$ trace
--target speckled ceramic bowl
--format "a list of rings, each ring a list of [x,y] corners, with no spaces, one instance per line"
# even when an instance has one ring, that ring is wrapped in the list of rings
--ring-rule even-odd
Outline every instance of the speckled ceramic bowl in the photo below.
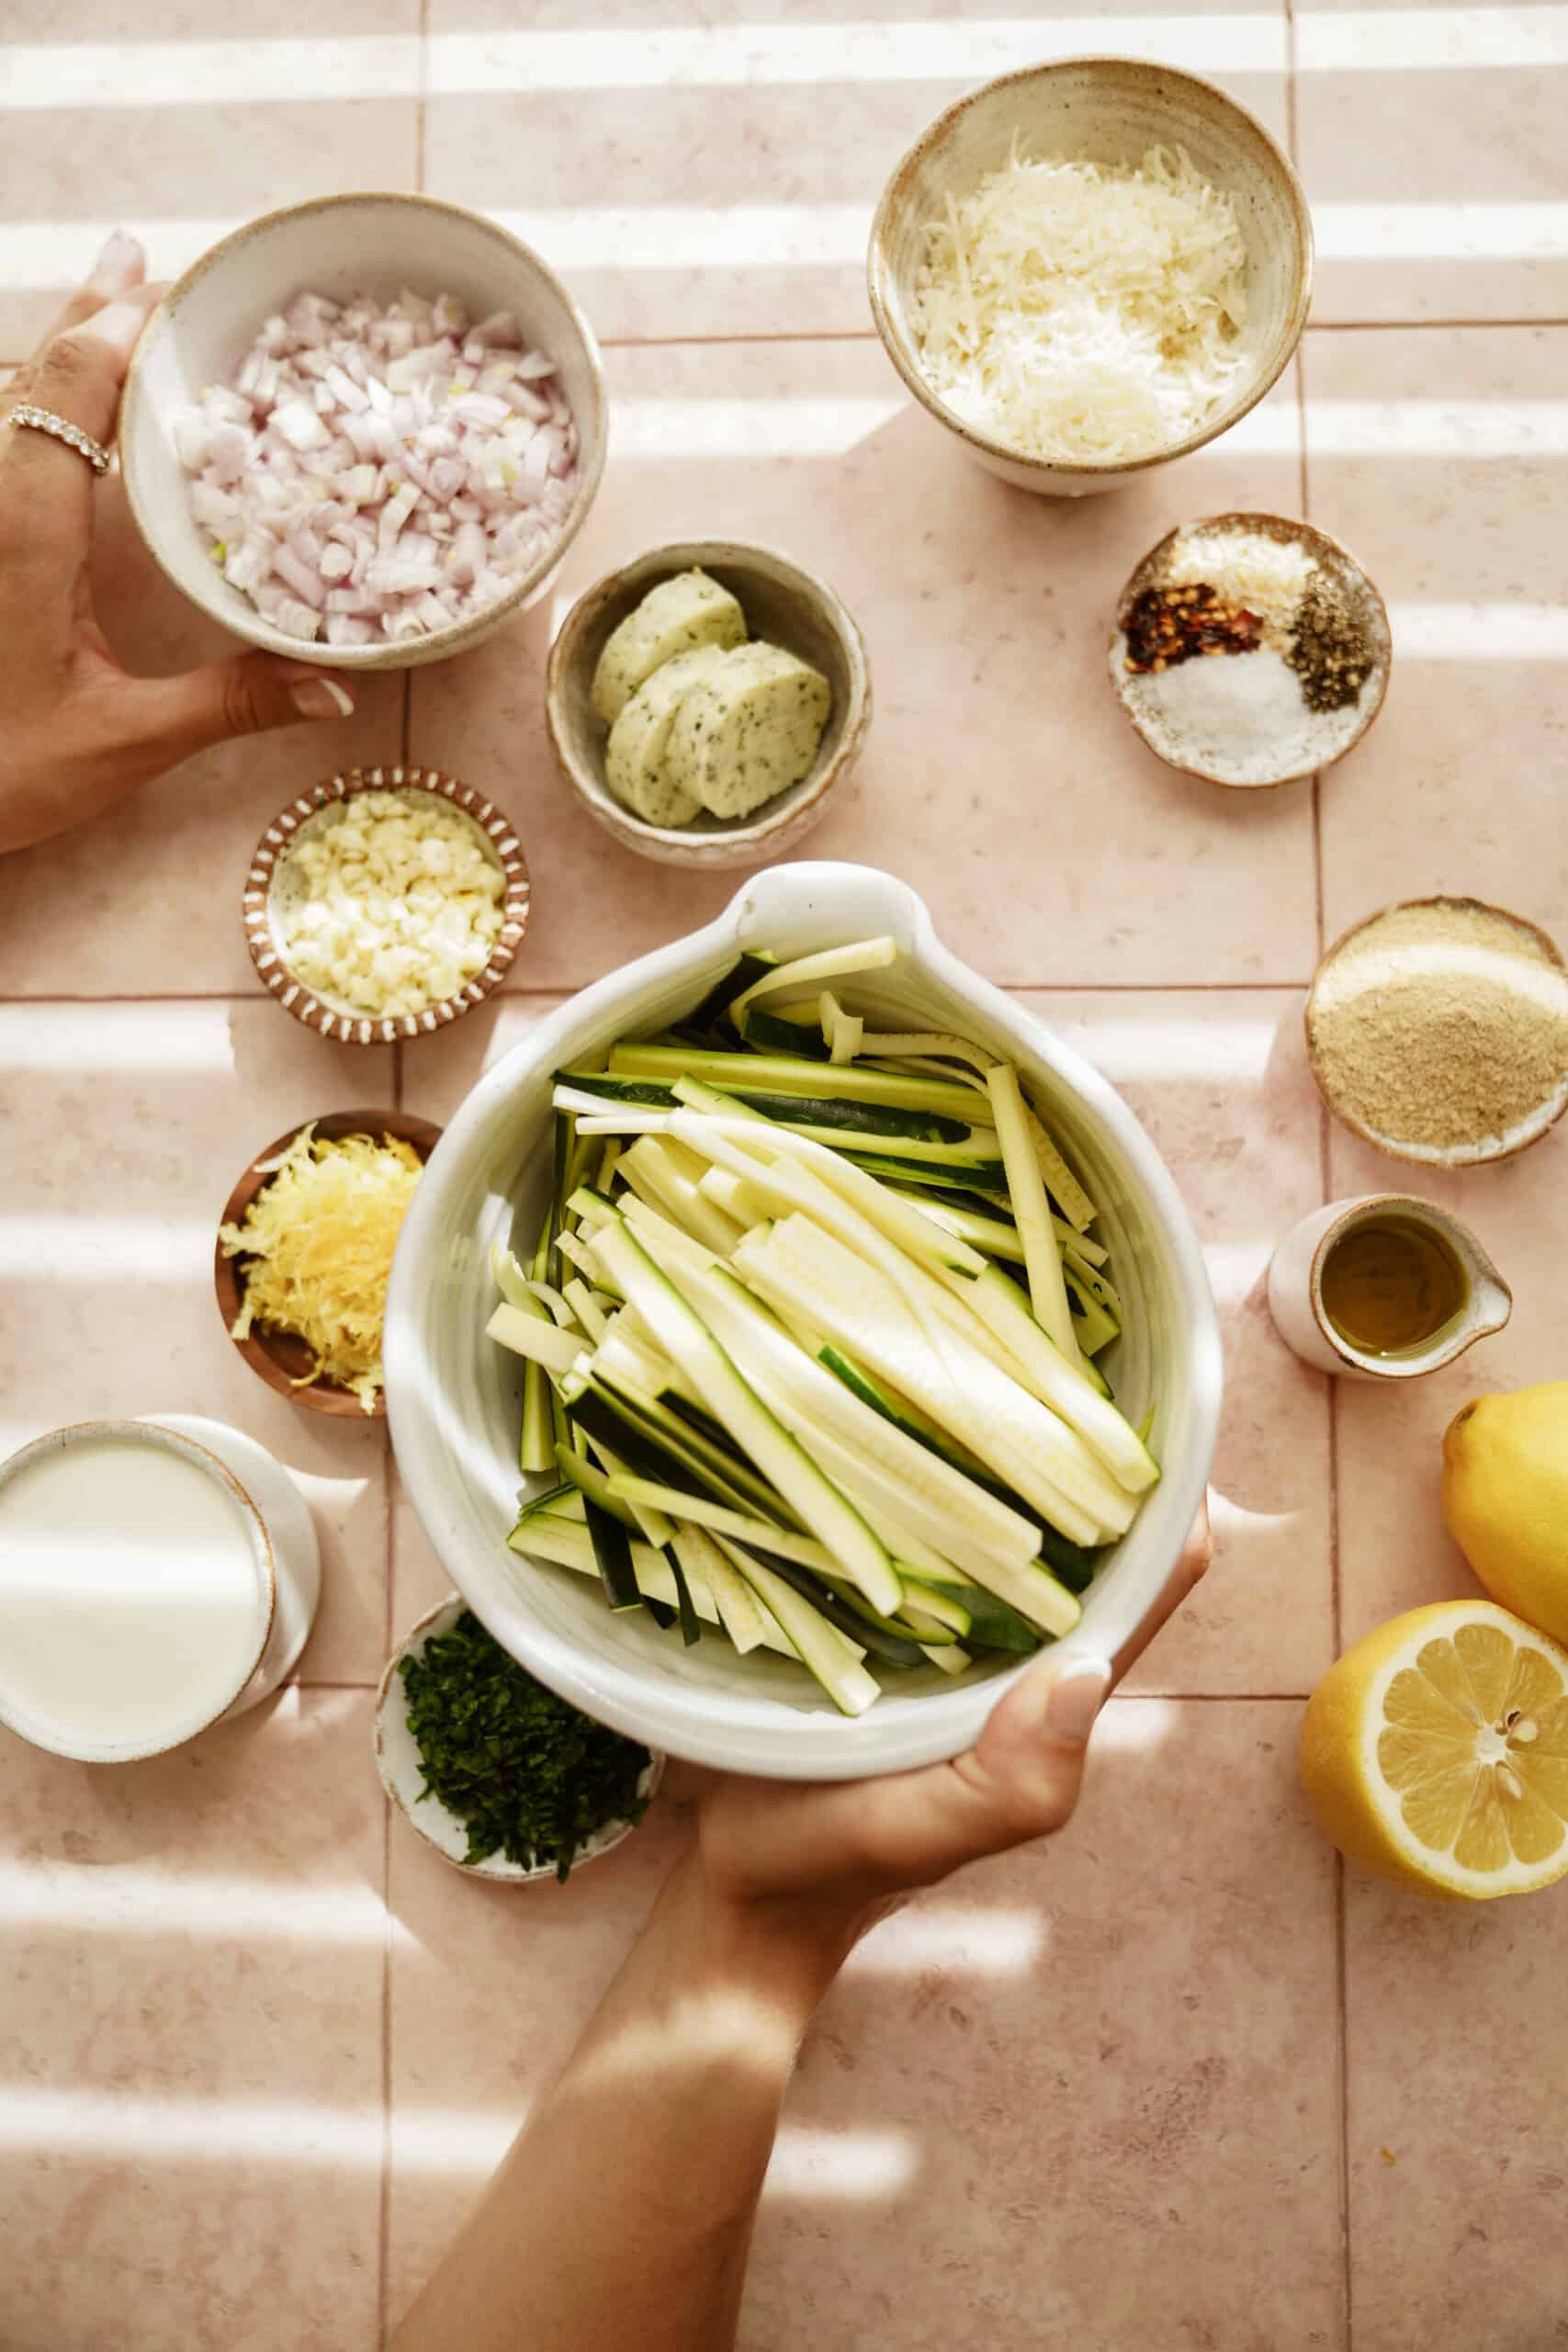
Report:
[[[152,555],[174,584],[224,628],[256,647],[344,671],[400,669],[437,661],[472,646],[545,593],[598,492],[607,442],[606,394],[596,339],[570,294],[540,256],[492,220],[431,197],[367,191],[316,198],[266,214],[219,242],[174,285],[148,322],[130,366],[118,427],[121,469],[131,513]],[[359,290],[390,301],[405,285],[427,295],[452,293],[479,316],[502,309],[513,311],[527,340],[554,358],[581,441],[576,498],[558,537],[501,597],[470,618],[422,637],[357,648],[333,647],[289,637],[271,624],[215,567],[189,508],[189,485],[173,443],[172,420],[178,407],[231,374],[265,318],[305,287],[342,300]]]
[[[551,1862],[525,1868],[498,1853],[472,1865],[464,1860],[468,1838],[465,1824],[434,1793],[423,1795],[424,1768],[408,1724],[406,1690],[400,1668],[406,1658],[422,1657],[427,1641],[450,1631],[469,1604],[455,1593],[423,1614],[389,1660],[380,1679],[374,1723],[376,1765],[385,1792],[396,1810],[438,1853],[469,1877],[516,1885],[557,1880],[555,1866]],[[623,1820],[607,1823],[577,1850],[571,1875],[617,1847],[640,1825]],[[667,1759],[654,1749],[638,1783],[639,1793],[650,1800],[657,1793]]]
[[[1375,583],[1348,549],[1307,522],[1262,512],[1233,512],[1187,522],[1173,528],[1144,557],[1124,583],[1118,599],[1108,656],[1111,684],[1124,714],[1150,751],[1178,771],[1234,791],[1269,790],[1327,770],[1362,741],[1382,710],[1392,667],[1392,637],[1386,606]],[[1156,725],[1140,699],[1138,674],[1126,671],[1126,628],[1134,603],[1145,589],[1160,585],[1179,541],[1197,536],[1258,535],[1283,546],[1294,546],[1317,563],[1320,574],[1354,616],[1369,647],[1369,670],[1351,724],[1331,736],[1324,728],[1318,748],[1303,763],[1300,757],[1281,758],[1275,773],[1245,782],[1208,763],[1168,728]]]
[[[500,985],[516,956],[527,926],[532,889],[522,843],[510,820],[488,800],[455,777],[420,766],[391,765],[335,775],[291,801],[266,828],[253,854],[241,906],[246,942],[258,976],[284,1009],[320,1035],[344,1043],[383,1045],[434,1033],[470,1011]],[[378,1016],[307,985],[288,967],[275,921],[278,905],[289,888],[287,853],[303,827],[321,818],[321,812],[371,790],[433,796],[448,802],[469,820],[480,843],[504,876],[502,927],[489,961],[461,989],[415,1012]]]
[[[623,845],[660,862],[709,870],[761,865],[794,847],[825,814],[829,800],[858,758],[871,718],[871,685],[862,635],[851,614],[827,583],[777,550],[733,542],[673,543],[652,550],[598,581],[567,614],[551,649],[547,675],[546,718],[560,774],[592,816]],[[812,664],[829,678],[834,701],[811,771],[749,820],[707,820],[679,828],[656,827],[641,820],[611,793],[604,774],[608,731],[592,709],[591,693],[595,666],[608,636],[656,583],[695,566],[704,570],[739,599],[752,639],[774,643]]]
[[[937,117],[901,160],[883,192],[874,220],[868,255],[868,287],[873,317],[891,359],[917,401],[983,466],[1016,486],[1043,494],[1076,496],[1113,488],[1214,440],[1257,404],[1280,376],[1296,347],[1311,304],[1313,234],[1305,197],[1290,162],[1260,123],[1216,85],[1172,67],[1120,57],[1090,56],[1054,61],[1002,76],[976,90]],[[1181,146],[1205,178],[1233,199],[1247,253],[1247,372],[1232,395],[1198,430],[1146,457],[1115,463],[1046,461],[1029,457],[966,423],[934,392],[922,373],[910,311],[929,220],[941,216],[948,194],[964,195],[1006,160],[1015,136],[1030,154],[1083,157],[1107,164],[1136,164],[1151,146]]]

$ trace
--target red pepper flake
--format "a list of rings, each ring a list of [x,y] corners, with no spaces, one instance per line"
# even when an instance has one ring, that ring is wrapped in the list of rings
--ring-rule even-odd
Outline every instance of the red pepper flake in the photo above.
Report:
[[[1212,583],[1195,582],[1175,587],[1145,587],[1134,601],[1125,622],[1127,671],[1137,673],[1158,672],[1198,655],[1242,652],[1256,649],[1262,639],[1263,619],[1243,606],[1221,598]]]

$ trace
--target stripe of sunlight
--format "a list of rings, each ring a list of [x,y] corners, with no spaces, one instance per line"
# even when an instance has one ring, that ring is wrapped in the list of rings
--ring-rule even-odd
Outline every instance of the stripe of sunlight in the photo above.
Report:
[[[0,1280],[21,1280],[44,1272],[51,1281],[180,1282],[210,1273],[215,1236],[211,1227],[149,1218],[13,1215],[0,1208]]]
[[[629,40],[622,28],[436,34],[428,42],[428,94],[437,96],[682,86],[747,86],[982,78],[1038,61],[1043,48],[1055,54],[1105,50],[1231,72],[1281,72],[1285,63],[1282,18],[1262,10],[1255,15],[1080,17],[1052,21],[1044,42],[1039,24],[1026,18],[814,25],[649,26]],[[304,40],[18,44],[6,53],[4,103],[17,109],[314,102],[418,96],[419,44],[412,37],[360,36]]]
[[[1222,1308],[1235,1306],[1249,1295],[1263,1276],[1274,1248],[1270,1238],[1250,1243],[1204,1244],[1203,1251],[1204,1263],[1216,1302]]]
[[[1459,459],[1568,455],[1568,402],[1478,398],[1418,398],[1370,401],[1317,400],[1309,396],[1307,406],[1307,444],[1311,456],[1452,457]]]
[[[133,2093],[7,2085],[0,2089],[0,2149],[32,2154],[78,2155],[97,2161],[134,2158],[143,2168],[161,2162],[258,2162],[379,2172],[384,2151],[381,2105],[350,2108],[298,2100],[160,2098]],[[878,2197],[894,2193],[915,2176],[919,2158],[907,2134],[890,2132],[828,2132],[785,2124],[780,2131],[768,2184],[775,2192],[799,2196]],[[492,2170],[515,2132],[521,2114],[500,2116],[485,2109],[393,2109],[393,2158],[398,2169],[481,2177]]]
[[[1302,71],[1467,69],[1493,67],[1535,69],[1568,63],[1568,6],[1521,6],[1381,9],[1359,7],[1342,12],[1303,11],[1296,19],[1297,68]]]
[[[901,413],[908,404],[900,392],[885,397],[633,398],[615,402],[613,427],[616,459],[807,457],[843,456]]]
[[[826,266],[862,267],[872,209],[869,205],[542,207],[495,210],[491,216],[539,249],[558,269],[606,271]],[[1568,202],[1320,205],[1313,212],[1319,252],[1325,258],[1553,258],[1568,254]],[[0,284],[17,290],[51,289],[72,282],[114,227],[125,227],[142,241],[161,273],[178,274],[239,223],[233,220],[174,218],[109,221],[10,220],[0,224]]]
[[[15,1001],[0,1006],[0,1070],[60,1075],[89,1071],[117,1077],[129,1073],[227,1075],[234,1070],[234,1056],[228,1004],[162,1004],[156,1008]]]
[[[1568,660],[1568,606],[1501,602],[1483,604],[1397,603],[1389,608],[1395,655],[1404,660],[1480,662],[1554,662]]]
[[[361,1878],[329,1885],[304,1885],[274,1880],[182,1876],[149,1868],[141,1860],[85,1867],[71,1862],[0,1858],[0,1917],[6,1928],[139,1937],[171,1935],[330,1945],[376,1944],[387,1934],[411,1948],[417,1940]],[[955,1905],[925,1905],[900,1912],[876,1928],[848,1962],[850,1973],[883,1978],[946,1969],[998,1977],[1025,1975],[1046,1949],[1047,1922],[1042,1915],[1018,1907],[962,1909]]]
[[[1270,1014],[1246,1015],[1224,1013],[1201,1019],[1176,1010],[1167,1013],[1158,1009],[1086,1019],[1055,1015],[1047,998],[1041,1008],[1054,1031],[1086,1057],[1114,1084],[1197,1080],[1242,1084],[1258,1082],[1267,1070],[1280,1023]]]
[[[415,1940],[385,1909],[376,1891],[357,1877],[330,1885],[256,1879],[179,1876],[148,1867],[141,1860],[91,1866],[50,1860],[32,1862],[0,1859],[0,1919],[6,1931],[49,1929],[75,1936],[101,1934],[117,1938],[174,1936],[327,1945],[378,1945],[389,1931],[406,1944]]]

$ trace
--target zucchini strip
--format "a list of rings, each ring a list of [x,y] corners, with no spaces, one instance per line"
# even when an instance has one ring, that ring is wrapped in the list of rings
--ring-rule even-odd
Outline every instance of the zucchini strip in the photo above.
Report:
[[[1059,1256],[1052,1231],[1046,1190],[1024,1120],[1024,1106],[1014,1069],[999,1063],[987,1074],[1016,1224],[1022,1243],[1033,1315],[1070,1366],[1080,1363]]]

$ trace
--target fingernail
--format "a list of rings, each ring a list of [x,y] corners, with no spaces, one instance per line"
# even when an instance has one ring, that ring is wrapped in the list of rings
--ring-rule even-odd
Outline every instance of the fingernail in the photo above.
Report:
[[[318,678],[300,683],[292,689],[292,702],[301,717],[313,719],[346,718],[354,714],[355,703],[350,694],[333,679]]]
[[[138,263],[141,257],[141,249],[138,241],[122,230],[117,228],[107,238],[95,264],[94,276],[121,271]]]
[[[1048,1737],[1061,1746],[1076,1747],[1086,1745],[1111,1683],[1111,1668],[1104,1659],[1082,1657],[1069,1661],[1054,1680],[1046,1700],[1043,1726]]]

